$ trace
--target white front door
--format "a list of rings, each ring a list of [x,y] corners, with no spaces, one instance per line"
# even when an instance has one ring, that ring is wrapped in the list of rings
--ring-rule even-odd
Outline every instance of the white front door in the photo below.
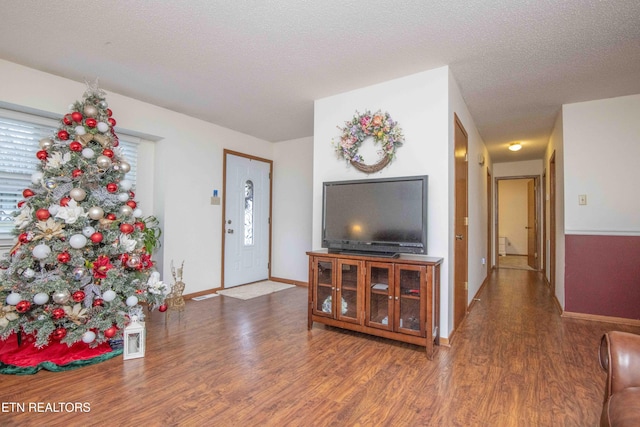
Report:
[[[270,195],[271,186],[270,181],[271,163],[267,161],[225,153],[226,173],[224,194],[225,200],[224,231],[225,235],[224,256],[224,287],[226,288],[268,279],[269,275]]]

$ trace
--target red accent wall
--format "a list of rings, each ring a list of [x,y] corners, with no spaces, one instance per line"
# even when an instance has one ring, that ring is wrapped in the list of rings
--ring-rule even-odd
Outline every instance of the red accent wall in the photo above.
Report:
[[[634,319],[640,319],[640,236],[565,235],[565,310],[571,312]]]

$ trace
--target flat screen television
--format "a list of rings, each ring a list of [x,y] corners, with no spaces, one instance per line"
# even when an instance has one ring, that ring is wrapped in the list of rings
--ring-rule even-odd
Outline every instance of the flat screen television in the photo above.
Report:
[[[372,254],[387,256],[395,256],[401,253],[427,254],[427,220],[428,176],[411,176],[405,177],[329,182],[323,183],[322,240],[322,246],[332,252]]]

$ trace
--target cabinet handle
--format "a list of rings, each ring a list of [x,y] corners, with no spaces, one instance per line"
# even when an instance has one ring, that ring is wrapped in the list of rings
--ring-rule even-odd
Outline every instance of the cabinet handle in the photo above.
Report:
[[[399,297],[397,296],[396,295],[395,300],[399,300]]]
[[[389,294],[388,299],[392,300],[393,298],[394,297],[390,295]]]
[[[337,288],[336,291],[339,292],[340,292],[340,288]]]

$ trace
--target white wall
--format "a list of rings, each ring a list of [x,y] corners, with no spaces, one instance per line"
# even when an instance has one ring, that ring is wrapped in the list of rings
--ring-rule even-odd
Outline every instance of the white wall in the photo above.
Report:
[[[555,266],[556,270],[555,279],[555,295],[562,309],[565,307],[565,284],[564,280],[565,262],[564,203],[564,188],[565,176],[564,167],[563,115],[561,112],[557,117],[549,141],[545,155],[545,168],[547,171],[546,189],[545,197],[547,201],[547,214],[546,218],[550,218],[549,214],[550,204],[550,180],[551,178],[548,167],[553,156],[555,156],[556,184],[556,190],[555,197],[556,203],[555,212],[556,228],[555,233],[556,249]],[[549,260],[547,260],[545,272],[547,279],[551,282]],[[550,220],[546,222],[547,230],[547,240],[551,235]],[[550,249],[550,240],[546,241],[547,249]],[[547,256],[551,256],[548,250]]]
[[[313,247],[318,250],[321,245],[321,233],[322,183],[326,181],[420,175],[429,175],[428,240],[428,254],[444,258],[441,274],[441,333],[444,338],[449,335],[452,326],[452,277],[450,261],[452,254],[452,205],[453,188],[452,184],[453,148],[453,113],[457,113],[469,134],[469,151],[475,159],[480,152],[486,156],[486,150],[447,66],[326,98],[316,100],[314,120],[313,199]],[[337,157],[331,142],[340,135],[336,127],[351,119],[356,111],[362,112],[367,109],[387,111],[404,131],[406,143],[397,150],[397,158],[387,167],[378,173],[367,175],[354,169]],[[470,281],[477,291],[487,273],[480,261],[486,251],[486,230],[486,190],[484,186],[486,170],[476,163],[470,169],[470,205],[474,206],[470,215],[470,258],[474,258],[474,264],[469,269]],[[366,163],[374,163],[377,158],[369,156]],[[470,298],[476,293],[470,288]]]
[[[458,116],[468,135],[467,167],[468,175],[468,225],[467,232],[468,254],[468,305],[477,294],[487,276],[490,256],[487,252],[487,216],[488,212],[487,199],[487,168],[491,167],[487,150],[453,76],[449,71],[449,197],[449,239],[454,236],[455,189],[454,149],[454,114]],[[449,263],[451,281],[449,291],[451,302],[449,322],[453,328],[453,275],[454,263]],[[454,251],[454,246],[452,241],[449,247],[449,259],[453,259]],[[478,161],[480,155],[486,160],[482,166]]]
[[[135,194],[145,215],[155,215],[162,221],[163,245],[159,254],[155,257],[164,280],[172,281],[169,266],[171,260],[178,264],[185,260],[184,279],[186,286],[185,293],[193,293],[221,286],[221,205],[209,205],[213,189],[222,190],[223,148],[272,159],[274,153],[273,144],[213,124],[117,94],[107,93],[107,100],[120,129],[132,130],[158,140],[153,147],[144,146],[140,153],[148,158],[140,158],[139,167],[143,176]],[[2,80],[0,87],[0,102],[26,109],[33,109],[60,116],[66,113],[68,105],[81,98],[86,88],[84,84],[0,60],[0,73]],[[289,266],[279,258],[272,267],[280,277],[288,278]],[[291,273],[296,279],[300,275],[297,265]],[[310,201],[303,201],[304,209],[309,210]],[[308,246],[304,241],[296,243],[302,248]],[[310,229],[309,225],[300,224],[300,229]],[[308,155],[304,161],[311,168]],[[306,184],[301,182],[296,191]],[[300,232],[307,237],[311,232]],[[281,194],[280,190],[275,188],[274,193]],[[274,242],[279,237],[274,234]]]
[[[564,199],[565,209],[565,232],[571,234],[640,235],[640,199],[638,195],[640,147],[640,94],[629,96],[563,105],[565,189]],[[578,205],[578,195],[587,195],[587,205]]]
[[[305,252],[312,250],[312,221],[313,143],[313,137],[307,137],[273,144],[274,175],[273,180],[273,235],[278,237],[273,239],[272,248],[272,276],[306,283],[308,279],[308,259]]]

